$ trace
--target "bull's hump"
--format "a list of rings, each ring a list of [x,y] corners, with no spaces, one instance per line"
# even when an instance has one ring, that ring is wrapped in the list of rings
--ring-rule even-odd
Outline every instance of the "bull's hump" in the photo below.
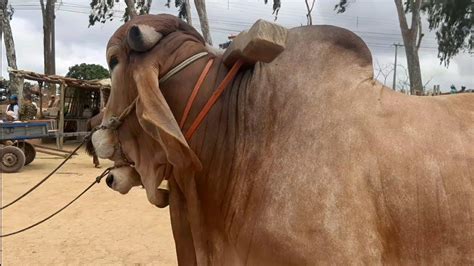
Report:
[[[297,34],[302,34],[307,42],[318,42],[322,44],[325,44],[329,43],[332,47],[336,47],[349,53],[353,59],[352,61],[362,67],[368,67],[372,68],[372,55],[367,45],[361,38],[351,31],[340,27],[329,25],[317,25],[315,26],[305,26],[293,28],[290,31]]]

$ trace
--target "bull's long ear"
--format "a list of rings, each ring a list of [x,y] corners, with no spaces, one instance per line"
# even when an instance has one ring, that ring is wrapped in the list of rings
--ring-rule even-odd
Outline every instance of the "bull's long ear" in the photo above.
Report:
[[[129,30],[127,36],[127,42],[131,49],[138,52],[144,52],[150,49],[156,45],[163,36],[163,34],[155,30],[152,26],[144,25],[133,25]]]
[[[143,129],[154,139],[160,143],[166,154],[169,163],[172,164],[175,170],[187,172],[190,170],[199,171],[202,167],[198,158],[190,148],[181,131],[180,128],[159,88],[158,75],[157,69],[150,67],[143,67],[136,70],[133,75],[137,88],[139,99],[136,104],[136,111],[139,122]]]
[[[173,167],[173,172],[174,178],[181,191],[171,192],[174,196],[178,193],[183,193],[185,202],[181,202],[181,207],[186,208],[188,213],[178,222],[189,222],[189,226],[184,224],[186,230],[190,229],[194,247],[200,247],[195,250],[196,262],[191,264],[204,265],[209,265],[207,247],[203,231],[199,229],[204,227],[203,222],[203,212],[201,209],[194,176],[197,171],[201,170],[202,166],[198,158],[189,147],[166,101],[159,88],[158,73],[157,69],[149,65],[145,65],[135,70],[133,76],[137,87],[139,98],[136,104],[136,110],[138,119],[140,124],[145,131],[157,141],[158,141],[165,151],[168,161]]]

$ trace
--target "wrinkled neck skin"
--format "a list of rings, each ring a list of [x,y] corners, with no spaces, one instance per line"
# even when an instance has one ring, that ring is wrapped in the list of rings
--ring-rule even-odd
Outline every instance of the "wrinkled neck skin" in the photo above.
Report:
[[[242,128],[239,128],[240,135],[236,133],[239,114],[238,103],[244,95],[245,86],[240,85],[250,80],[251,71],[242,71],[227,88],[202,123],[188,144],[201,161],[203,169],[194,175],[201,213],[202,225],[206,228],[191,228],[187,221],[192,218],[183,219],[182,215],[186,206],[186,197],[174,181],[170,181],[170,206],[171,220],[176,241],[182,241],[182,243],[176,243],[179,261],[180,265],[189,265],[196,261],[203,261],[194,253],[209,254],[209,249],[216,250],[215,246],[225,240],[219,238],[224,235],[226,217],[230,194],[226,192],[232,182],[233,168],[236,164],[235,150],[239,141],[239,136],[243,136]],[[161,149],[158,144],[140,127],[136,115],[130,115],[119,129],[119,136],[125,155],[134,162],[141,175],[145,173],[153,173],[157,176],[153,178],[141,178],[147,180],[148,184],[142,184],[146,187],[156,188],[163,178],[166,160],[161,153],[155,152]],[[208,61],[208,56],[194,62],[164,83],[160,84],[160,88],[177,122],[180,122],[185,106],[197,80]],[[183,129],[184,134],[229,70],[222,63],[222,56],[217,56],[195,100]],[[171,69],[192,55],[202,51],[195,47],[195,43],[184,43],[179,49],[187,53],[174,52],[174,56],[169,56],[165,62],[160,62],[160,76],[164,75]],[[188,230],[203,232],[204,240],[210,247],[198,247]],[[148,199],[153,202],[155,195],[147,190]],[[127,100],[132,101],[137,95],[130,95]],[[185,179],[190,177],[173,177]],[[188,51],[195,50],[194,54]]]

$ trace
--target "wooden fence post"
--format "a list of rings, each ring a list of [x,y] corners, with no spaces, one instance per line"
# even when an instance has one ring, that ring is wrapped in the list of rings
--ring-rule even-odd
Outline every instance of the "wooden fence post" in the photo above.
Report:
[[[42,89],[43,87],[43,83],[42,81],[38,81],[39,93],[39,118],[42,119],[43,117],[43,109],[42,111],[43,105],[43,93]]]
[[[65,83],[61,83],[60,88],[60,92],[59,117],[59,123],[58,130],[57,143],[58,149],[63,149],[64,137],[63,138],[64,128],[64,107],[65,91],[66,87]]]

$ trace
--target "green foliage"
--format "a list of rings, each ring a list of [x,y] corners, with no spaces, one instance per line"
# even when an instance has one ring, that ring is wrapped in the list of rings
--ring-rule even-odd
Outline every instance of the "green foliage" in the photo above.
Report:
[[[91,13],[89,16],[89,27],[95,25],[95,23],[104,23],[107,21],[112,21],[114,17],[114,12],[117,11],[113,9],[116,3],[120,2],[120,0],[91,0],[90,4],[91,8]],[[134,0],[134,6],[136,10],[138,15],[148,14],[151,6],[152,0]],[[130,9],[126,8],[122,18],[122,20],[126,22],[130,19]]]
[[[89,27],[95,25],[96,22],[103,23],[104,23],[108,20],[113,20],[113,9],[115,2],[118,2],[118,0],[108,0],[104,1],[98,0],[92,0],[90,4],[91,8],[91,13],[89,16]]]
[[[340,0],[339,4],[335,5],[335,10],[337,10],[337,13],[343,13],[345,12],[348,5],[348,1],[346,0]]]
[[[438,42],[438,58],[448,66],[451,58],[463,50],[473,49],[473,40],[472,31],[474,28],[474,2],[471,0],[458,0],[454,1],[438,0],[430,0],[423,4],[422,9],[428,16],[429,28],[431,30],[437,30],[436,35]]]
[[[104,79],[110,77],[109,72],[107,69],[100,65],[96,64],[89,64],[83,63],[79,65],[75,65],[69,68],[69,72],[66,75],[66,77],[69,77],[84,80]]]
[[[178,17],[184,20],[187,19],[186,6],[187,5],[186,1],[182,0],[175,0],[175,7],[178,8]],[[166,7],[170,8],[170,6],[171,0],[167,0],[167,2],[165,5]]]
[[[472,30],[474,27],[474,2],[471,0],[424,0],[421,9],[427,16],[430,30],[436,30],[436,35],[438,43],[438,57],[442,63],[448,66],[451,58],[464,50],[473,49],[473,35]],[[349,4],[347,0],[339,0],[339,3],[335,7],[338,13],[344,13]],[[412,12],[412,1],[405,1],[405,12]]]
[[[178,8],[178,17],[184,20],[187,19],[186,8],[186,1],[182,0],[175,0],[174,3],[175,3],[175,7]],[[273,0],[273,14],[275,14],[275,19],[277,18],[279,10],[281,6],[281,0]],[[167,0],[167,3],[164,5],[169,8],[171,3],[171,0]],[[264,0],[264,3],[267,4],[268,2],[268,0]]]
[[[281,7],[281,0],[273,0],[273,14],[275,14],[275,20],[277,19],[278,13]],[[267,4],[268,2],[268,0],[264,0],[264,3]]]

